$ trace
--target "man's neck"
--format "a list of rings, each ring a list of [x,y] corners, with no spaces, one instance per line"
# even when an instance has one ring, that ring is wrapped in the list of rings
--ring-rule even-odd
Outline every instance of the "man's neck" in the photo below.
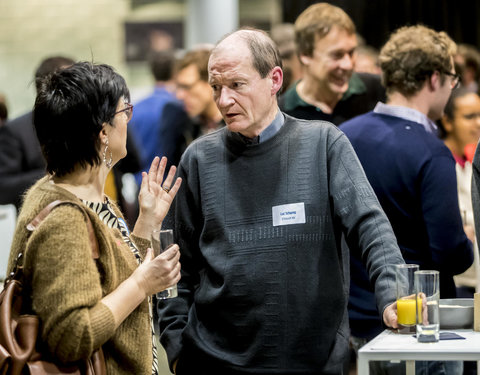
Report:
[[[267,128],[272,124],[278,112],[278,106],[276,101],[275,100],[275,104],[270,107],[268,113],[266,113],[261,124],[258,124],[258,127],[254,129],[249,129],[249,131],[245,132],[239,132],[245,137],[250,138],[254,138],[258,136]]]
[[[344,95],[331,92],[323,86],[318,84],[315,80],[306,77],[299,82],[296,88],[298,94],[302,100],[309,104],[321,109],[325,113],[329,114],[333,113],[335,107],[342,97]]]
[[[429,106],[428,101],[423,98],[422,91],[412,96],[407,97],[402,94],[398,92],[393,92],[388,95],[387,104],[396,106],[400,106],[409,108],[414,109],[422,113],[428,117],[429,110]]]

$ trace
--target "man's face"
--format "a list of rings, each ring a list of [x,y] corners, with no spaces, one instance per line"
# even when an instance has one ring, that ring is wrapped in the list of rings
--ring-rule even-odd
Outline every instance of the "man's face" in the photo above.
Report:
[[[357,46],[357,39],[355,34],[350,34],[343,29],[334,26],[326,36],[320,39],[316,38],[313,51],[312,56],[301,55],[300,58],[305,67],[305,79],[311,80],[321,91],[328,95],[342,96],[348,90],[348,83],[353,71],[355,63],[355,50]]]
[[[434,94],[435,99],[432,104],[427,115],[430,119],[434,121],[438,120],[442,117],[444,113],[444,109],[454,87],[456,82],[457,82],[453,76],[455,75],[455,71],[453,63],[453,56],[451,59],[451,66],[450,75],[448,75],[437,72],[433,73],[438,75],[436,87]],[[444,76],[442,83],[442,75]]]
[[[238,38],[231,37],[234,41],[224,40],[211,55],[209,63],[209,82],[213,90],[215,102],[223,117],[227,126],[231,131],[240,133],[248,137],[255,137],[265,128],[269,125],[274,118],[270,118],[271,113],[277,109],[276,93],[281,86],[282,76],[281,69],[276,66],[265,78],[261,78],[259,73],[253,67],[251,53],[244,41]],[[278,82],[279,79],[280,85],[277,89],[273,81]]]
[[[212,100],[212,91],[209,85],[206,81],[201,80],[197,67],[192,64],[179,71],[176,78],[176,86],[177,84],[176,94],[177,98],[183,101],[186,110],[189,116],[193,117],[203,114]]]

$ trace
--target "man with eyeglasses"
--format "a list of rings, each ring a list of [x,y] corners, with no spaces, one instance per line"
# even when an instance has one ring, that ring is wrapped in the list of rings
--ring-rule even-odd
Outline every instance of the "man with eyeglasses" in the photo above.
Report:
[[[206,134],[223,126],[222,116],[213,99],[213,93],[208,81],[208,60],[210,56],[211,47],[200,47],[186,53],[184,57],[177,63],[176,84],[176,96],[184,103],[184,107],[193,122],[193,127],[187,130],[191,139],[187,139],[187,143],[201,135]]]
[[[459,209],[456,180],[455,161],[450,151],[437,136],[435,121],[441,117],[452,90],[458,85],[458,78],[454,69],[453,57],[456,51],[456,46],[446,33],[419,26],[403,27],[394,32],[381,50],[379,58],[382,71],[382,80],[387,92],[387,104],[379,102],[373,111],[355,118],[340,125],[340,129],[347,135],[384,210],[391,223],[406,263],[420,264],[420,269],[440,270],[440,298],[456,298],[456,292],[453,275],[463,273],[473,262],[472,245],[465,235]],[[383,329],[376,310],[374,294],[358,249],[351,248],[351,282],[349,306],[350,324],[354,345],[369,340]],[[441,374],[458,374],[461,366],[454,362],[422,362],[415,367],[430,366],[430,373]]]
[[[168,49],[164,50],[156,51],[150,53],[148,59],[151,74],[154,80],[154,86],[152,91],[149,95],[135,103],[135,109],[129,126],[139,151],[141,162],[141,170],[135,174],[136,184],[140,187],[142,179],[142,171],[148,171],[155,156],[166,156],[168,160],[168,169],[173,164],[177,164],[180,157],[168,151],[171,146],[170,137],[171,133],[175,134],[176,124],[181,123],[188,118],[180,103],[175,97],[173,75],[175,60],[175,53],[173,49]],[[164,116],[167,106],[170,110],[171,116]],[[163,130],[167,128],[167,134],[162,134]]]

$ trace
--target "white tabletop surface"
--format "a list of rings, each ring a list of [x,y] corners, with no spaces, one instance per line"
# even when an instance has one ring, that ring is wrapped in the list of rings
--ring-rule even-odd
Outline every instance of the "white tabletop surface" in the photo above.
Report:
[[[366,353],[370,351],[377,352],[417,353],[420,352],[454,352],[477,353],[480,355],[480,332],[475,332],[471,330],[445,330],[440,332],[453,332],[465,338],[461,340],[441,340],[435,343],[419,343],[413,335],[397,334],[390,330],[386,330],[378,336],[360,349],[360,353]]]
[[[369,369],[368,362],[378,360],[392,360],[397,361],[404,360],[407,364],[407,374],[414,374],[414,361],[421,360],[448,360],[480,361],[480,332],[475,332],[471,330],[442,330],[439,332],[453,332],[465,338],[466,339],[448,340],[441,340],[435,343],[419,343],[416,338],[411,335],[397,334],[390,330],[386,330],[361,348],[358,353],[358,375],[364,375],[369,374]]]

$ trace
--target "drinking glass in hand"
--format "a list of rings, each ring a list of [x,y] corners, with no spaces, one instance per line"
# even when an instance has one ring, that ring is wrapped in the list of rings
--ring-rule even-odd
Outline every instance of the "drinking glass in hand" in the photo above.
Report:
[[[173,236],[173,232],[170,228],[169,230],[153,230],[151,237],[151,246],[154,252],[155,257],[162,253],[164,251],[171,245],[174,243]],[[174,285],[161,292],[157,293],[157,299],[165,299],[177,297],[178,294],[177,289],[177,285]]]
[[[415,332],[416,318],[416,311],[417,305],[414,280],[414,273],[419,270],[419,266],[415,264],[400,264],[395,267],[396,283],[397,307],[398,326],[399,324],[398,333],[410,334]]]

